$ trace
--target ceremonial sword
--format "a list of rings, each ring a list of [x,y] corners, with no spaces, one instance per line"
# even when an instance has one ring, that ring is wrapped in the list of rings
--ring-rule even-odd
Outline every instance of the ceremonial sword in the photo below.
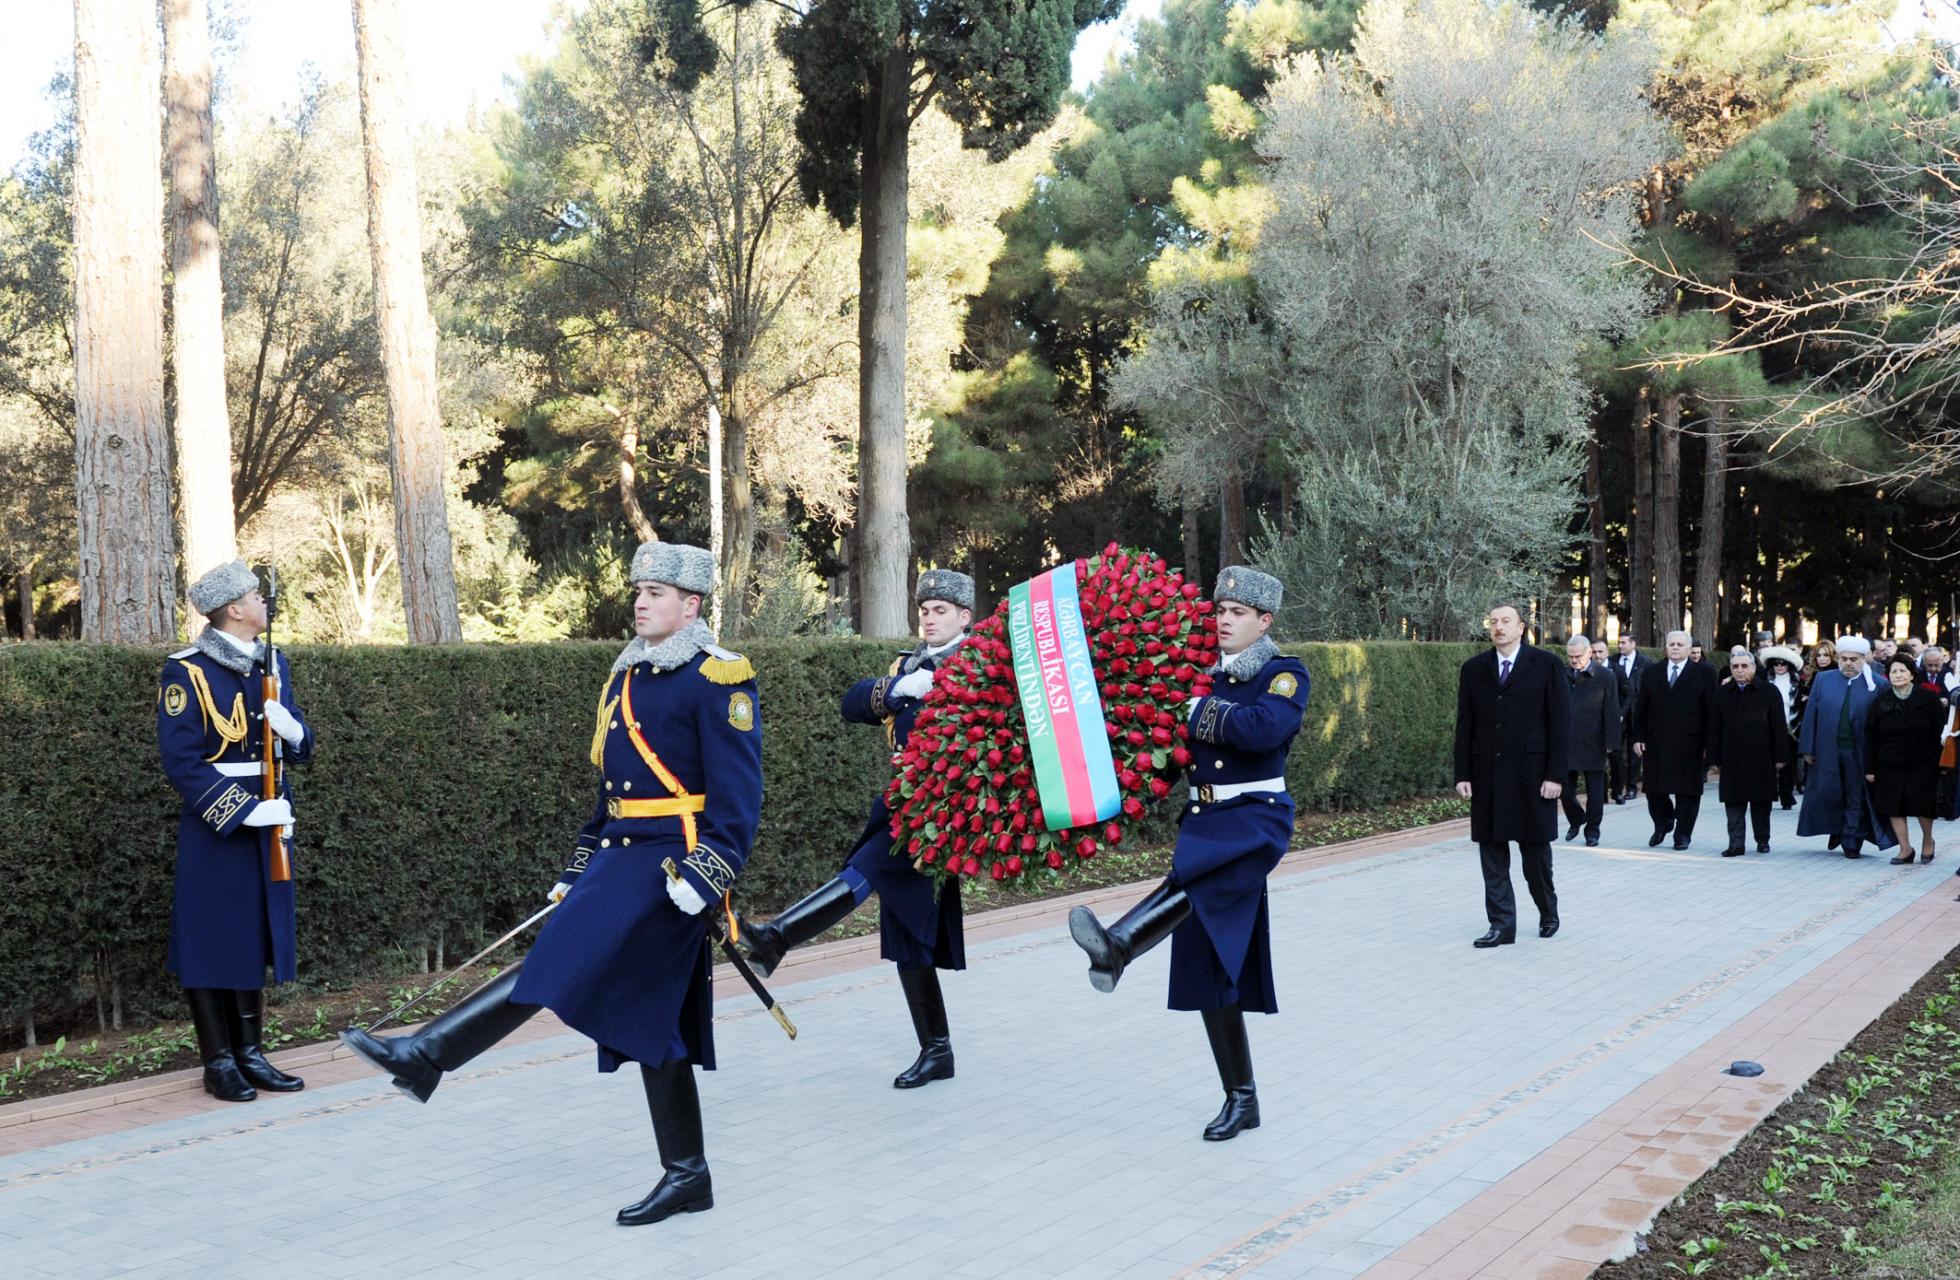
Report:
[[[737,949],[731,936],[717,930],[719,944],[724,954],[738,973],[746,982],[770,1014],[793,1041],[797,1035],[796,1027],[757,976],[747,961]],[[671,881],[680,882],[682,878],[673,860],[671,857],[663,859],[662,866]]]
[[[522,932],[557,908],[562,899],[551,902],[440,978],[421,993],[364,1028],[370,1034],[378,1027],[396,1019],[400,1015],[513,939]]]

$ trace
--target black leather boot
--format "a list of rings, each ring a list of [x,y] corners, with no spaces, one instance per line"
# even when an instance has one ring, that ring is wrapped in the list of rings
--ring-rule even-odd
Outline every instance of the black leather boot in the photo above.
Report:
[[[641,1067],[651,1121],[664,1174],[645,1198],[618,1211],[616,1220],[620,1225],[633,1226],[656,1223],[677,1213],[703,1211],[713,1207],[711,1176],[705,1159],[702,1123],[693,1066],[682,1059],[657,1068]]]
[[[256,1090],[241,1072],[234,1055],[227,1010],[227,993],[214,988],[185,988],[203,1069],[202,1085],[205,1091],[220,1100],[231,1102],[245,1102],[257,1098]]]
[[[745,952],[751,963],[762,976],[770,976],[789,950],[816,937],[848,916],[857,904],[852,888],[842,878],[834,878],[771,920],[758,923],[742,922],[741,931]]]
[[[1205,1130],[1203,1136],[1208,1142],[1229,1140],[1245,1130],[1259,1128],[1260,1115],[1253,1075],[1249,1043],[1242,1009],[1235,1005],[1219,1009],[1202,1011],[1202,1017],[1225,1094],[1225,1101],[1217,1116]]]
[[[1091,961],[1090,982],[1098,991],[1112,992],[1128,963],[1169,936],[1190,911],[1189,897],[1168,879],[1118,919],[1115,924],[1105,929],[1087,907],[1078,906],[1070,912],[1069,926],[1072,937],[1088,954]]]
[[[893,1080],[894,1088],[907,1089],[919,1087],[936,1080],[951,1079],[955,1076],[954,1056],[950,1046],[949,1027],[942,993],[935,969],[929,968],[899,968],[898,973],[921,1050],[914,1063]]]
[[[275,1092],[294,1092],[304,1089],[304,1080],[281,1071],[268,1061],[262,1050],[263,1010],[263,989],[225,992],[233,1055],[241,1075],[257,1088]]]
[[[395,1086],[419,1102],[426,1102],[438,1085],[444,1072],[455,1070],[492,1047],[537,1012],[540,1006],[513,1002],[508,997],[516,984],[521,965],[513,965],[488,985],[410,1035],[380,1038],[359,1029],[345,1029],[340,1036],[341,1042],[372,1065],[392,1076]]]

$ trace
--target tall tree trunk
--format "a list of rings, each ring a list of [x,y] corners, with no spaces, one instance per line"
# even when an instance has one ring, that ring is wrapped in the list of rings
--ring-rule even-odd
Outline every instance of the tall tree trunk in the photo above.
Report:
[[[719,559],[723,574],[719,590],[729,602],[721,620],[731,636],[744,635],[747,596],[752,572],[756,526],[752,479],[749,467],[749,421],[745,411],[731,393],[730,408],[723,420],[723,452],[724,540]]]
[[[75,0],[76,149],[73,180],[75,316],[76,442],[81,631],[83,640],[108,643],[161,643],[176,636],[176,544],[171,505],[170,447],[164,409],[162,293],[163,252],[159,99],[160,65],[154,0]]]
[[[707,406],[707,458],[708,506],[710,529],[709,549],[719,577],[724,544],[723,483],[723,420],[719,405],[711,397]],[[723,605],[726,599],[725,590],[716,590],[709,601],[710,625],[718,634],[723,624]],[[719,585],[725,588],[726,583],[724,578]]]
[[[1677,392],[1660,396],[1655,424],[1656,444],[1654,470],[1653,527],[1653,547],[1656,641],[1668,631],[1681,629],[1683,617],[1680,505],[1681,419],[1683,396]]]
[[[1708,405],[1709,414],[1700,509],[1700,535],[1692,600],[1696,632],[1712,650],[1717,647],[1722,621],[1719,582],[1724,556],[1729,441],[1728,436],[1729,405],[1718,401]],[[1748,636],[1744,636],[1738,641],[1747,644]]]
[[[33,593],[36,563],[30,562],[19,570],[16,576],[16,586],[23,641],[35,640],[37,634]]]
[[[178,508],[187,581],[237,556],[232,498],[231,436],[226,397],[212,99],[213,82],[207,0],[162,0],[172,288],[172,353],[176,398],[175,441]],[[194,633],[203,621],[187,606],[186,627]]]
[[[1228,566],[1246,564],[1246,506],[1243,476],[1235,472],[1222,481],[1220,504],[1220,554],[1219,569],[1221,573]]]
[[[636,400],[624,414],[610,405],[604,406],[621,425],[618,446],[617,478],[619,486],[621,506],[637,541],[641,543],[659,541],[659,535],[640,504],[637,493],[637,455],[640,406]]]
[[[1894,606],[1889,560],[1886,550],[1887,536],[1887,519],[1882,501],[1874,500],[1866,509],[1864,526],[1861,533],[1867,570],[1862,592],[1863,600],[1862,630],[1866,636],[1875,638],[1889,634]],[[1875,498],[1882,499],[1884,495],[1880,493]]]
[[[1596,431],[1588,434],[1586,490],[1588,497],[1589,536],[1587,566],[1588,627],[1591,639],[1604,640],[1607,632],[1608,608],[1608,549],[1603,489],[1601,448],[1598,435]]]
[[[395,524],[405,614],[410,640],[419,644],[461,639],[451,541],[445,500],[446,454],[438,397],[435,329],[426,300],[413,147],[404,92],[406,62],[401,49],[398,0],[352,0],[368,194],[368,223],[374,285],[374,304],[387,386]]]
[[[863,126],[859,339],[860,353],[860,428],[855,560],[863,635],[900,638],[912,630],[906,587],[912,547],[906,501],[905,401],[906,300],[911,52],[902,46],[889,52],[873,73]]]
[[[1631,471],[1633,490],[1629,522],[1631,545],[1629,555],[1628,622],[1639,644],[1652,646],[1659,641],[1654,624],[1654,497],[1652,407],[1651,389],[1644,385],[1638,389],[1630,434]]]
[[[1202,589],[1205,576],[1203,570],[1203,552],[1198,508],[1194,503],[1187,501],[1182,506],[1183,572],[1186,581]]]

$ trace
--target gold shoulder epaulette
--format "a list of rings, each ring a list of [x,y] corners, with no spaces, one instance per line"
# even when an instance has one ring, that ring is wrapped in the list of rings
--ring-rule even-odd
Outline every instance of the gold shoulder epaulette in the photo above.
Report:
[[[596,716],[594,734],[590,751],[590,761],[596,767],[603,768],[603,752],[612,712],[618,701],[611,696],[613,678],[609,675],[600,697]]]
[[[714,646],[707,646],[704,651],[706,655],[700,669],[702,674],[712,682],[723,685],[739,684],[755,679],[755,672],[751,661],[743,655]]]

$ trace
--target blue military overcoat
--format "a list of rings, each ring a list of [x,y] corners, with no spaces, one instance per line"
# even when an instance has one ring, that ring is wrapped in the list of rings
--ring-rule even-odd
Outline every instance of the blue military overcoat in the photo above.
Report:
[[[1875,842],[1879,849],[1891,849],[1898,841],[1872,804],[1863,778],[1868,769],[1864,759],[1867,714],[1873,699],[1888,688],[1881,679],[1876,690],[1866,685],[1863,672],[1857,680],[1849,680],[1838,670],[1818,672],[1812,682],[1799,735],[1798,754],[1816,758],[1807,772],[1797,831],[1799,836],[1833,835]],[[1851,703],[1849,759],[1840,771],[1839,722],[1847,697]]]
[[[1182,809],[1171,877],[1188,895],[1193,911],[1173,934],[1168,1007],[1179,1010],[1206,1010],[1237,1004],[1248,1012],[1277,1012],[1272,968],[1266,878],[1288,850],[1295,809],[1283,786],[1288,752],[1302,722],[1309,693],[1309,674],[1299,659],[1275,653],[1250,677],[1217,674],[1210,697],[1200,700],[1190,715],[1191,797]],[[1273,780],[1279,785],[1222,799],[1207,799],[1209,787]]]
[[[295,885],[299,861],[289,830],[286,839],[296,878],[274,883],[269,879],[270,828],[242,825],[262,794],[263,714],[263,667],[222,646],[229,642],[208,633],[198,645],[169,655],[161,674],[156,714],[159,746],[165,774],[181,798],[167,966],[184,987],[253,990],[264,987],[268,965],[278,983],[295,979]],[[280,700],[306,730],[301,744],[280,746],[286,762],[306,762],[313,755],[314,735],[294,697],[289,663],[279,652]],[[290,799],[290,788],[282,783],[280,796]]]
[[[893,855],[892,817],[881,792],[874,798],[869,817],[845,865],[860,875],[879,897],[881,957],[902,967],[964,969],[963,920],[957,882],[949,879],[936,895],[932,879],[914,869],[908,858]],[[889,748],[895,753],[905,746],[923,700],[891,694],[890,687],[900,677],[910,653],[895,659],[888,675],[860,680],[845,693],[841,707],[842,718],[851,723],[886,725]],[[922,658],[913,669],[934,670],[951,651]]]
[[[710,928],[719,928],[721,901],[745,864],[755,838],[762,806],[761,727],[756,681],[749,660],[709,645],[673,669],[659,670],[643,660],[610,674],[599,704],[592,754],[601,771],[597,806],[576,838],[573,859],[564,874],[571,891],[544,927],[526,960],[510,999],[550,1007],[563,1022],[598,1042],[600,1070],[612,1071],[628,1059],[652,1067],[683,1058],[707,1069],[714,1068]],[[663,861],[670,858],[709,906],[697,915],[682,913],[669,896]],[[662,800],[675,812],[658,817],[632,810]]]

